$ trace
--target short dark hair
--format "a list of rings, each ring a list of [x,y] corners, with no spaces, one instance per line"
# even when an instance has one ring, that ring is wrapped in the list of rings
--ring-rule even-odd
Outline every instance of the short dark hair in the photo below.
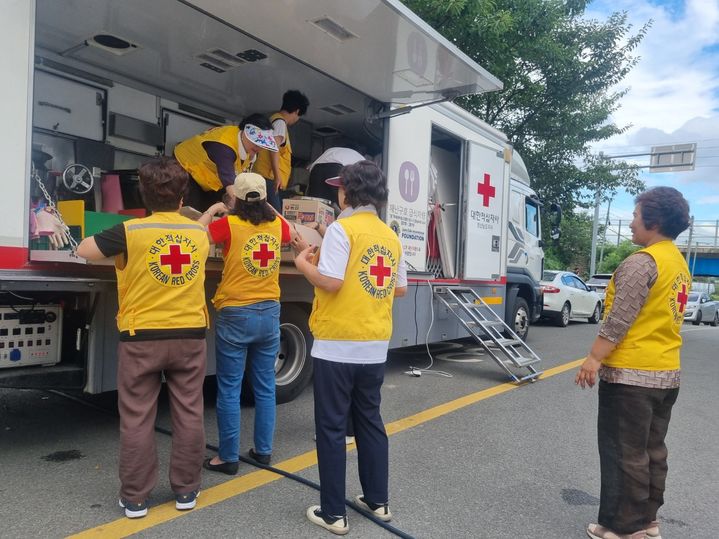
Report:
[[[154,212],[163,211],[175,211],[179,208],[181,200],[185,194],[190,179],[189,175],[173,157],[162,157],[143,164],[139,170],[139,188],[141,196],[147,209]]]
[[[291,113],[298,110],[299,116],[305,115],[309,106],[309,100],[304,94],[297,90],[288,90],[283,96],[281,110]]]
[[[268,118],[264,114],[255,113],[243,118],[239,126],[242,130],[246,125],[250,124],[255,126],[262,130],[272,130],[272,124]]]
[[[664,236],[674,239],[682,232],[688,228],[690,223],[689,206],[688,202],[676,188],[660,186],[650,189],[638,195],[635,199],[635,204],[639,206],[643,223],[646,229],[656,229]]]
[[[230,209],[230,213],[237,216],[246,221],[248,221],[254,225],[258,225],[264,222],[272,222],[276,217],[275,213],[264,199],[257,201],[245,201],[235,197],[234,206]]]
[[[351,165],[347,165],[340,170],[341,183],[345,193],[346,202],[353,207],[372,204],[379,211],[387,202],[389,192],[386,183],[385,177],[380,168],[373,161],[363,160]]]

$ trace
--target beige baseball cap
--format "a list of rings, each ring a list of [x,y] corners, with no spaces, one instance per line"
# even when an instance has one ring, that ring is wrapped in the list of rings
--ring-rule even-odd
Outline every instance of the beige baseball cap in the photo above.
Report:
[[[249,172],[247,173],[241,173],[236,176],[234,184],[234,192],[236,197],[245,201],[256,201],[265,200],[267,196],[266,189],[266,183],[264,177],[256,173]]]

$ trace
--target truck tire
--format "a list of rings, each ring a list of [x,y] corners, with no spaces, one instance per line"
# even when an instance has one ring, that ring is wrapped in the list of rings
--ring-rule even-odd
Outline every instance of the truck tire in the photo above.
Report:
[[[506,321],[506,323],[515,333],[521,340],[526,340],[528,335],[530,323],[530,313],[528,303],[523,297],[517,296],[514,300],[509,311],[509,316]]]
[[[275,363],[276,387],[276,403],[280,404],[292,401],[304,390],[311,381],[313,370],[312,360],[310,356],[313,340],[309,327],[309,312],[300,304],[288,303],[281,306],[280,323],[280,347]],[[246,374],[243,379],[242,404],[252,405],[255,401],[250,381],[250,377]],[[245,370],[250,368],[249,360]]]

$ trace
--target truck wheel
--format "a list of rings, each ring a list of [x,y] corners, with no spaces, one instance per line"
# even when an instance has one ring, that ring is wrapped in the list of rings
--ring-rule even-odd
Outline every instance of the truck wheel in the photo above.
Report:
[[[300,304],[287,303],[281,305],[280,324],[280,345],[275,364],[276,388],[276,403],[280,404],[292,401],[300,394],[311,381],[313,370],[312,360],[310,356],[313,340],[308,324],[309,314]],[[243,380],[242,403],[250,405],[254,404],[254,398],[249,377],[246,372],[250,367],[250,362],[248,362]]]
[[[278,404],[294,400],[311,381],[313,370],[312,358],[310,356],[313,340],[309,327],[309,313],[298,304],[286,304],[282,306],[280,321],[280,347],[275,365],[276,381],[276,400]]]
[[[507,324],[521,340],[526,340],[528,335],[530,323],[530,317],[528,304],[524,298],[517,296],[515,299],[510,312],[510,316],[507,320]]]
[[[702,314],[701,310],[698,310],[696,320],[691,323],[694,325],[700,325],[702,321]]]
[[[588,322],[591,324],[597,324],[599,321],[601,317],[601,304],[597,303],[594,310],[592,316],[588,317]]]
[[[565,302],[559,314],[554,321],[556,326],[561,327],[566,327],[569,323],[571,316],[571,306],[569,302]]]

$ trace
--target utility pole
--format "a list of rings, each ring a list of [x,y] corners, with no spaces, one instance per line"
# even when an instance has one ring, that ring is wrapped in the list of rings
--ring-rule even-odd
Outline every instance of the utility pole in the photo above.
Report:
[[[690,218],[689,234],[688,237],[687,246],[686,261],[688,265],[690,260],[691,244],[692,240],[693,230],[694,217],[692,215]]]
[[[598,186],[595,197],[594,214],[592,229],[591,253],[590,255],[590,270],[589,277],[595,274],[596,266],[596,253],[598,229],[599,211],[599,206],[601,198],[601,190]],[[599,152],[599,156],[600,162],[603,162],[604,158],[603,152]]]
[[[598,189],[595,196],[595,202],[594,215],[592,229],[591,257],[590,262],[590,277],[595,274],[596,266],[595,264],[596,258],[597,236],[598,232],[599,210],[599,206],[601,198],[600,194],[600,190]]]
[[[612,199],[608,200],[607,214],[606,212],[605,224],[603,232],[603,239],[600,250],[599,262],[599,266],[601,266],[603,260],[604,250],[606,242],[606,238],[607,230],[609,223],[609,217]]]

